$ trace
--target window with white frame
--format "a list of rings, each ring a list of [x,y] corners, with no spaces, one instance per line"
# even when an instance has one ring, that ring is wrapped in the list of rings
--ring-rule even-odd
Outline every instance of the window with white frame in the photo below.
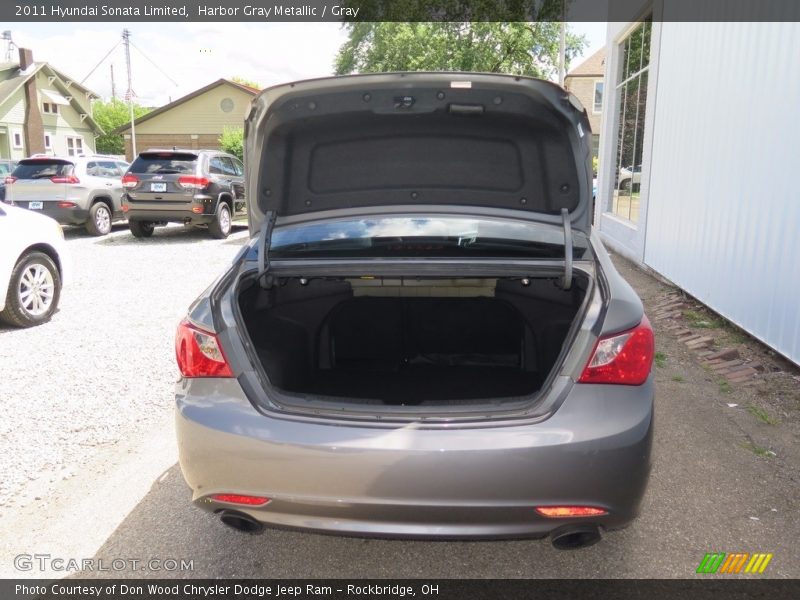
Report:
[[[615,87],[615,98],[618,122],[616,157],[613,174],[615,183],[615,188],[611,198],[609,209],[613,214],[635,223],[639,218],[643,147],[650,55],[652,19],[649,18],[638,24],[620,45],[620,73],[619,82]]]
[[[601,79],[600,81],[594,81],[593,111],[594,114],[598,114],[602,112],[603,96],[604,83]]]
[[[12,135],[13,142],[13,146],[15,149],[19,149],[23,148],[23,142],[22,133],[18,131],[14,131]]]
[[[81,137],[66,137],[67,147],[67,152],[68,156],[77,156],[83,153],[83,141]]]
[[[43,113],[57,114],[58,112],[58,106],[56,103],[52,103],[44,102],[43,105]]]
[[[44,136],[44,145],[46,150],[51,150],[52,148],[52,141],[51,134],[49,133],[45,133]]]

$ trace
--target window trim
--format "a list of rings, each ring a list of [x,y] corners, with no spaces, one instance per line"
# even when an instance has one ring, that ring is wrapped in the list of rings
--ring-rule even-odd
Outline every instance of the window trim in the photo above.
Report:
[[[24,149],[24,140],[22,132],[19,130],[13,130],[12,133],[12,145],[14,149]]]
[[[82,136],[66,136],[67,156],[76,157],[84,154],[85,149],[84,146],[84,140]],[[70,143],[72,143],[72,147],[70,147]]]
[[[604,79],[596,79],[593,83],[592,111],[593,115],[602,114],[603,105],[603,101],[605,98],[605,83]],[[601,102],[599,110],[596,105],[597,89],[597,85],[599,84],[603,86],[603,90],[601,93]]]
[[[44,132],[44,146],[46,150],[52,150],[52,134],[48,132]]]

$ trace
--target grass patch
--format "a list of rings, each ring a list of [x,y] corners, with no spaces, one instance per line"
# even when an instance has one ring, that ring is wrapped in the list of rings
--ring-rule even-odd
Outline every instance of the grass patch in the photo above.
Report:
[[[684,378],[682,376],[678,375],[672,377],[672,381],[682,383],[680,382],[684,382]]]
[[[779,423],[779,419],[775,418],[762,408],[751,404],[746,405],[746,410],[760,421],[766,424],[771,425],[775,425]]]
[[[750,451],[757,456],[767,458],[775,457],[775,453],[766,448],[757,445],[750,442],[744,442],[740,444],[740,446]]]
[[[722,323],[718,320],[710,318],[700,312],[692,310],[685,310],[681,313],[690,326],[695,328],[712,329],[717,329],[722,327]]]
[[[729,382],[728,381],[723,379],[718,382],[720,392],[724,393],[725,394],[730,394],[733,390]]]
[[[655,353],[654,358],[655,365],[659,368],[662,368],[666,366],[666,354],[659,351]]]

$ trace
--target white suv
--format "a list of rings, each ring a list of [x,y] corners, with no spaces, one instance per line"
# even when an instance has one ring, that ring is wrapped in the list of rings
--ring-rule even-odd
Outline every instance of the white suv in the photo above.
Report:
[[[36,155],[20,161],[12,173],[5,179],[7,203],[46,214],[62,224],[84,225],[91,235],[107,235],[111,230],[112,220],[124,218],[120,203],[122,192],[121,178],[130,164],[112,156],[94,155],[62,158],[42,155]]]

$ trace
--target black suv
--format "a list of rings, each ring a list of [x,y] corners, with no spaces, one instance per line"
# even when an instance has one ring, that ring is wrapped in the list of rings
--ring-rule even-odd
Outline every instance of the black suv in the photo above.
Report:
[[[232,155],[212,150],[170,150],[152,149],[140,153],[122,178],[122,184],[125,191],[123,198],[123,210],[126,214],[132,234],[136,237],[150,237],[156,225],[177,222],[192,226],[206,226],[213,237],[220,239],[226,238],[230,232],[233,220],[246,214],[246,209],[243,166],[240,160]]]

